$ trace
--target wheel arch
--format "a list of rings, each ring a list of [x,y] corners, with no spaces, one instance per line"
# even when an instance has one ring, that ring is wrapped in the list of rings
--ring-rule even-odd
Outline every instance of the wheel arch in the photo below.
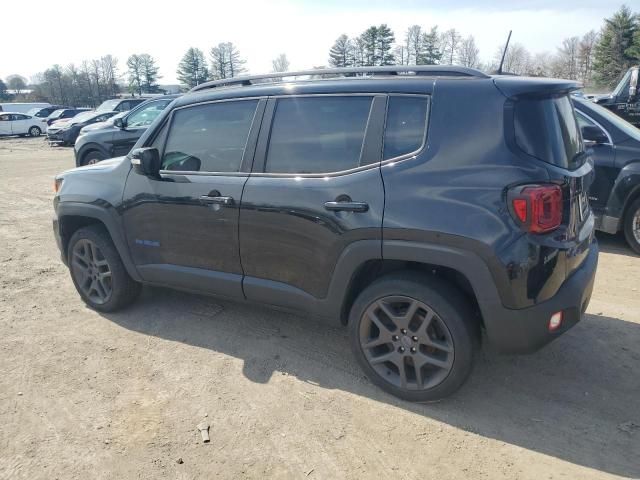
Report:
[[[127,271],[132,278],[137,281],[141,280],[130,255],[126,240],[117,220],[105,209],[96,205],[73,203],[75,202],[60,202],[56,208],[61,240],[62,244],[61,249],[63,257],[66,261],[69,240],[78,229],[90,225],[102,225],[110,237]]]
[[[339,306],[338,314],[342,324],[347,324],[349,311],[359,293],[376,279],[389,273],[403,270],[414,271],[435,276],[460,290],[469,301],[471,306],[478,313],[478,320],[485,327],[490,305],[502,305],[495,284],[488,267],[480,257],[471,252],[449,246],[405,241],[385,241],[383,245],[383,255],[372,255],[365,259],[367,250],[371,254],[371,246],[365,245],[357,246],[358,242],[348,248],[338,262],[329,292],[329,298],[336,294],[337,289],[341,292],[341,298],[336,302]],[[354,257],[359,260],[354,262]]]
[[[77,156],[77,162],[76,166],[82,166],[85,157],[88,154],[95,151],[99,152],[103,154],[109,159],[110,154],[103,146],[96,142],[92,142],[82,146],[79,150]]]

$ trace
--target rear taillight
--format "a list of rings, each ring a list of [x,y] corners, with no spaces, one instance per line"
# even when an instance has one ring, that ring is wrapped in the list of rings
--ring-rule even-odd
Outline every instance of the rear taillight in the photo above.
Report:
[[[547,233],[556,229],[561,225],[562,219],[563,200],[561,187],[557,185],[526,185],[513,188],[509,191],[508,198],[511,213],[516,221],[522,228],[531,233]]]

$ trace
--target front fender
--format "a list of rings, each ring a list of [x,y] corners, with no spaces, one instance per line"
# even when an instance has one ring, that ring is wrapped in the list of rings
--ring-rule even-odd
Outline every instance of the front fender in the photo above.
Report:
[[[617,219],[617,227],[616,231],[620,229],[620,224],[624,214],[624,210],[631,200],[640,194],[640,161],[636,161],[628,164],[622,168],[615,181],[608,199],[605,211],[607,216]]]
[[[128,248],[120,219],[114,207],[107,202],[96,199],[95,203],[63,202],[58,202],[54,205],[61,235],[68,237],[71,235],[65,235],[64,228],[65,218],[74,217],[82,217],[94,219],[103,224],[108,232],[129,275],[136,281],[141,281],[141,277],[138,273]],[[66,248],[63,246],[61,254],[66,258]]]

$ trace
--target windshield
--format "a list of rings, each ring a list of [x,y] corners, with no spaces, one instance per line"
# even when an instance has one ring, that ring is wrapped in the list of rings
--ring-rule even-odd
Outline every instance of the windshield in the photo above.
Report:
[[[120,101],[121,100],[115,99],[111,100],[108,100],[103,102],[96,110],[97,112],[104,111],[112,111],[116,108]]]
[[[573,169],[579,166],[581,154],[584,150],[583,144],[570,96],[547,98],[522,98],[515,103],[514,120],[516,143],[524,152],[543,161],[560,167]]]
[[[51,113],[48,118],[53,119],[55,119],[61,116],[64,111],[64,109],[58,109],[60,110],[56,110]]]
[[[631,70],[628,70],[616,87],[613,93],[612,94],[613,97],[616,97],[620,95],[625,87],[626,86],[628,85],[630,76],[631,74]]]
[[[70,123],[74,124],[81,123],[95,116],[97,112],[90,111],[88,112],[84,112],[80,113],[74,117],[72,119]]]

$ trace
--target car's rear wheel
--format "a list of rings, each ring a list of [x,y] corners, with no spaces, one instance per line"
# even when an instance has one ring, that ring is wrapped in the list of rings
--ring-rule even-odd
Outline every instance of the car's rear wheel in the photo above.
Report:
[[[474,316],[465,298],[453,287],[435,278],[409,272],[386,276],[373,283],[358,296],[350,312],[349,325],[351,345],[357,360],[371,381],[387,392],[405,400],[419,402],[437,401],[450,395],[460,388],[470,373],[479,339],[478,329],[474,321]]]
[[[636,253],[640,254],[640,198],[638,198],[630,205],[626,212],[624,220],[624,232],[627,242]]]
[[[42,133],[40,128],[35,126],[32,126],[29,130],[29,135],[32,137],[39,137],[41,134]]]
[[[82,165],[90,165],[95,164],[101,161],[106,159],[105,155],[98,151],[91,151],[84,155],[84,157],[82,163]]]
[[[101,226],[94,225],[82,228],[75,232],[69,242],[68,251],[68,261],[72,279],[77,290],[84,302],[96,310],[107,312],[118,310],[132,303],[140,293],[141,285],[133,280],[127,272],[116,249],[111,240],[106,230]]]

